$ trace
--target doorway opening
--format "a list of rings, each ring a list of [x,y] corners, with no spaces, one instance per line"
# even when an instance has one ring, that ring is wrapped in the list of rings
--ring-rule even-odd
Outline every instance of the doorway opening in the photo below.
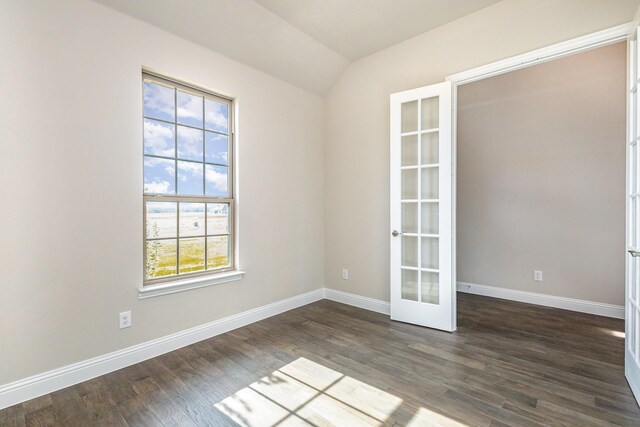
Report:
[[[583,311],[596,310],[595,314],[612,315],[604,310],[624,306],[625,262],[625,151],[627,43],[622,41],[540,64],[475,81],[457,88],[457,278],[459,291]],[[623,317],[620,309],[613,317]]]

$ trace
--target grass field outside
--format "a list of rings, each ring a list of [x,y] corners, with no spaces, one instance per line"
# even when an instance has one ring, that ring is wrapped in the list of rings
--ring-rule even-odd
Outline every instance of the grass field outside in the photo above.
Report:
[[[146,271],[147,279],[163,277],[179,274],[223,268],[229,266],[229,235],[222,235],[201,237],[205,233],[204,220],[204,211],[196,212],[185,212],[181,210],[179,228],[177,224],[175,212],[164,212],[148,214],[147,219],[147,238],[156,239],[147,241],[146,260]],[[208,234],[228,233],[228,214],[224,213],[208,213],[207,218],[207,230]]]

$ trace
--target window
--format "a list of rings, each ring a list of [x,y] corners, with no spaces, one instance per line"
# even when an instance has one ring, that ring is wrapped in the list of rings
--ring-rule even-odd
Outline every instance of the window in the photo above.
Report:
[[[232,100],[154,75],[143,72],[143,80],[144,214],[144,236],[145,285],[225,271],[234,270],[233,136]]]

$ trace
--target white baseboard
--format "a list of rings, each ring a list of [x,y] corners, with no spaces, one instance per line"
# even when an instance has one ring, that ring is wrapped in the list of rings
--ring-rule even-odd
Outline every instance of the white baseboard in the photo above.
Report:
[[[328,288],[325,288],[325,298],[334,301],[372,311],[388,315],[390,314],[390,303],[385,301],[374,299]]]
[[[324,298],[324,287],[313,291],[263,306],[163,337],[97,357],[56,369],[21,380],[0,386],[0,410],[5,408],[43,395],[143,361],[180,348],[224,333],[258,321],[320,300]]]
[[[620,319],[625,319],[625,314],[624,307],[621,306],[590,301],[556,296],[509,289],[463,282],[457,282],[457,290],[461,292],[521,302],[556,308]]]

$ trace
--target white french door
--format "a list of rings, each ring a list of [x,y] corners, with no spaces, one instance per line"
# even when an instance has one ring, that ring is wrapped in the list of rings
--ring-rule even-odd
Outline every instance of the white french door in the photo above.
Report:
[[[626,292],[625,299],[626,303],[625,324],[625,375],[636,398],[640,403],[640,146],[640,128],[639,124],[640,106],[640,99],[638,95],[638,83],[640,78],[638,32],[636,27],[629,40],[628,47],[628,83],[627,158],[627,215],[626,238],[627,253],[626,260]]]
[[[450,81],[391,95],[391,150],[390,154],[391,268],[391,319],[449,331],[455,330],[455,258],[453,252],[453,206],[452,177],[454,157],[452,151],[452,113],[451,108],[452,90]]]

